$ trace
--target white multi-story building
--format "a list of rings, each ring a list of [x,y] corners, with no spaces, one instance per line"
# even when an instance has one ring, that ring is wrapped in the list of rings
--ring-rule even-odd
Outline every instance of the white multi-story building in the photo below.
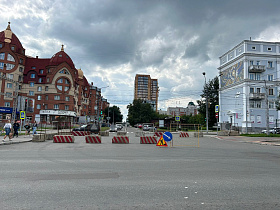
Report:
[[[243,132],[257,131],[257,132],[265,128],[278,126],[279,112],[277,111],[275,103],[279,94],[278,85],[279,85],[280,55],[280,42],[268,42],[245,40],[224,54],[220,58],[220,67],[218,68],[220,75],[220,83],[219,100],[220,106],[219,119],[219,123],[228,122],[238,127],[241,127]]]
[[[167,110],[167,115],[173,116],[173,117],[177,116],[190,115],[196,115],[198,113],[197,108],[197,107],[193,102],[189,102],[188,106],[186,108],[182,107],[168,107]]]

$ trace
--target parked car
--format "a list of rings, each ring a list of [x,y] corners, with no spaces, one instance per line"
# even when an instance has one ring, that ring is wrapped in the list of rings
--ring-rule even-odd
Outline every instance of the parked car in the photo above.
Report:
[[[116,124],[117,130],[121,130],[123,127],[121,124]]]
[[[113,124],[110,126],[109,132],[117,132],[117,126]]]
[[[99,132],[99,127],[95,124],[90,124],[92,123],[84,125],[83,125],[77,128],[74,128],[73,131],[90,131],[92,133],[98,134]]]
[[[269,130],[269,133],[272,134],[280,134],[280,128],[275,128],[277,127],[274,128]],[[262,133],[267,133],[267,130],[262,130]]]
[[[153,131],[154,129],[152,125],[144,125],[143,127],[143,131]]]

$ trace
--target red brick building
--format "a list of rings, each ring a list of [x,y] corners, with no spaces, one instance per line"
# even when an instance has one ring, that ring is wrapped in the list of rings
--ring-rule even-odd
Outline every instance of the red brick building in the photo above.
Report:
[[[50,122],[56,120],[60,115],[75,122],[81,116],[86,116],[92,120],[97,119],[101,111],[105,109],[110,104],[101,95],[101,88],[93,86],[93,83],[89,84],[81,69],[76,69],[74,64],[71,58],[64,50],[63,44],[60,51],[56,53],[50,58],[42,58],[27,56],[21,43],[15,34],[11,30],[9,22],[7,29],[0,33],[0,71],[1,75],[0,84],[0,121],[4,121],[12,118],[13,105],[17,111],[17,118],[18,120],[20,111],[26,111],[26,120],[46,122]]]

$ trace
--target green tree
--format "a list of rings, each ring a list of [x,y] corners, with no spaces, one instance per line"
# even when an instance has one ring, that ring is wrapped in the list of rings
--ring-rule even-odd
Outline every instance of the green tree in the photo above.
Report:
[[[199,107],[198,111],[206,118],[206,95],[208,98],[208,126],[212,128],[217,121],[215,115],[215,105],[218,105],[219,103],[219,94],[218,96],[219,82],[217,75],[216,77],[204,85],[203,94],[202,92],[201,97],[205,99],[205,100],[198,100],[197,102],[199,106]],[[204,123],[206,123],[205,120]]]
[[[111,123],[122,122],[123,118],[123,115],[122,115],[119,107],[115,106],[111,107],[109,107],[109,116],[108,113],[108,107],[106,107],[103,114],[104,114],[106,119],[107,119],[108,115],[110,118],[109,123]]]
[[[146,123],[151,122],[151,120],[155,118],[156,114],[156,112],[154,111],[149,103],[144,103],[144,101],[140,99],[135,99],[132,104],[130,104],[127,106],[128,110],[128,120],[130,124],[131,125],[133,126],[138,123]]]
[[[182,123],[187,124],[202,124],[206,122],[204,122],[204,118],[203,114],[200,113],[196,115],[187,115],[181,116],[181,119]]]

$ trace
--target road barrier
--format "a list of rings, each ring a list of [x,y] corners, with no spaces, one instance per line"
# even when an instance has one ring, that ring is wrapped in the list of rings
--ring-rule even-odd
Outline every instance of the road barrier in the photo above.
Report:
[[[141,136],[140,139],[140,144],[157,144],[157,137],[151,136]]]
[[[127,136],[114,136],[112,140],[112,143],[127,144],[129,144],[129,137]]]
[[[74,143],[74,139],[75,139],[73,135],[55,135],[53,138],[53,143]]]
[[[163,132],[156,132],[155,131],[154,136],[159,137],[161,137],[163,134]]]
[[[89,135],[92,133],[89,131],[72,131],[72,135],[77,136],[84,136]]]
[[[189,134],[186,132],[181,132],[179,137],[189,137]]]
[[[109,131],[101,131],[99,132],[100,136],[109,136]]]
[[[46,139],[46,135],[44,134],[34,134],[32,140],[32,142],[44,142]]]
[[[101,137],[99,136],[90,135],[86,135],[85,137],[86,143],[101,143]]]

